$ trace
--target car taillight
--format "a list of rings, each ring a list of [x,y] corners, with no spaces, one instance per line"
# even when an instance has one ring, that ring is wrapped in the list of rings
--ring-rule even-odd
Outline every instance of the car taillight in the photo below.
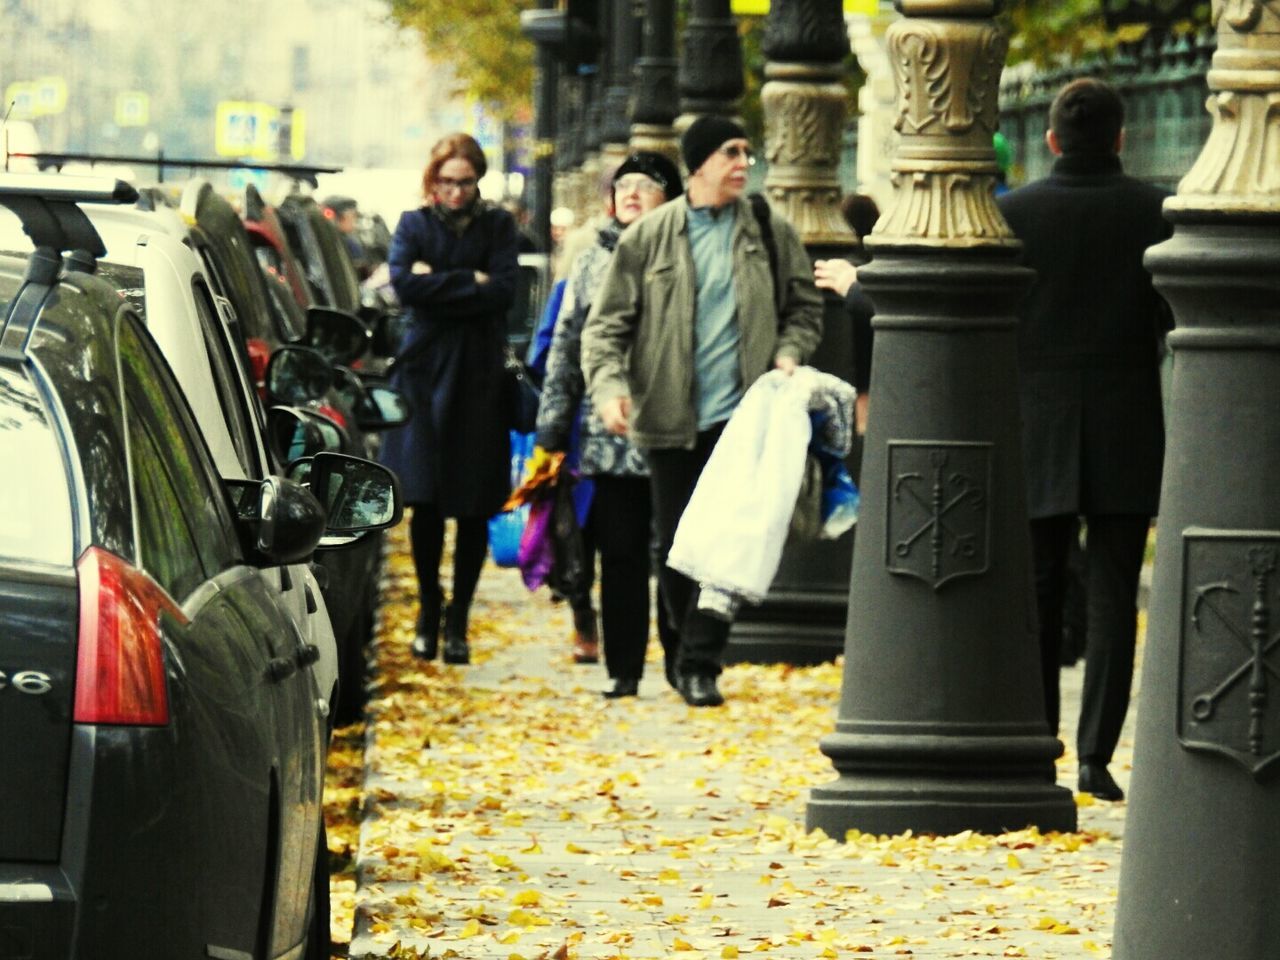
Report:
[[[178,606],[147,574],[110,552],[95,546],[86,550],[77,564],[79,587],[79,634],[74,713],[76,723],[161,726],[169,722],[169,714],[163,648],[159,619],[164,612],[183,625],[189,622]]]
[[[260,338],[247,338],[246,347],[250,363],[250,370],[255,387],[264,398],[266,374],[271,352],[268,344]]]
[[[347,423],[346,418],[338,409],[328,404],[324,404],[317,407],[317,411],[334,421],[337,425],[343,429],[347,429]]]

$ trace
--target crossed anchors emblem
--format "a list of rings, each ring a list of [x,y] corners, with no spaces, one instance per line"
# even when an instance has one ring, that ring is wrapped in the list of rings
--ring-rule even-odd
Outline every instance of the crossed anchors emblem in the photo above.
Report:
[[[1249,586],[1247,616],[1242,616],[1241,604],[1230,599],[1246,595],[1229,577],[1194,586],[1194,598],[1189,597],[1190,626],[1201,642],[1197,645],[1184,634],[1183,665],[1183,699],[1194,725],[1181,724],[1180,737],[1185,747],[1222,752],[1241,763],[1257,777],[1278,755],[1275,742],[1271,753],[1266,755],[1268,722],[1272,714],[1272,688],[1280,679],[1280,670],[1269,658],[1280,643],[1280,632],[1274,632],[1272,621],[1273,582],[1280,550],[1276,545],[1253,545],[1246,550]],[[1247,655],[1209,686],[1201,686],[1224,657],[1217,640],[1230,638]]]
[[[983,572],[987,568],[986,537],[987,476],[978,479],[975,475],[989,470],[989,444],[919,445],[902,443],[894,446],[893,453],[898,460],[922,459],[911,454],[927,454],[928,471],[906,470],[893,476],[889,531],[890,571],[916,576],[932,583],[935,590],[952,577]],[[892,510],[893,505],[914,504],[913,510]],[[954,458],[968,461],[953,467]]]

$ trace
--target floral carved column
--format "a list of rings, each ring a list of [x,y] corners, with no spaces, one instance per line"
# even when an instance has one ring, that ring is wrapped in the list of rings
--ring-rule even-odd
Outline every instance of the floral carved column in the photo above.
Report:
[[[1208,76],[1208,108],[1214,122],[1202,152],[1164,209],[1175,230],[1172,239],[1148,251],[1146,263],[1175,316],[1172,387],[1157,547],[1114,945],[1116,960],[1155,960],[1175,956],[1213,956],[1217,960],[1253,960],[1280,955],[1280,928],[1272,904],[1280,845],[1280,531],[1280,502],[1274,486],[1280,471],[1280,109],[1280,1],[1216,0],[1218,46]]]
[[[675,54],[675,0],[648,0],[644,8],[640,57],[635,64],[634,78],[635,82],[631,113],[631,149],[661,152],[679,164],[679,148],[673,124],[678,103],[677,80],[677,62]]]
[[[841,840],[852,827],[873,833],[999,831],[1034,825],[1047,830],[1073,830],[1076,820],[1072,792],[1056,785],[1055,761],[1063,746],[1047,729],[1040,676],[1018,409],[1015,306],[1030,281],[1030,271],[1016,264],[1019,246],[994,202],[997,86],[1006,50],[994,0],[899,0],[902,17],[887,32],[896,77],[898,149],[892,162],[894,195],[867,242],[873,261],[858,272],[877,309],[870,415],[862,468],[863,497],[851,577],[842,695],[835,731],[820,742],[839,779],[811,790],[806,822]]]
[[[841,62],[847,52],[840,0],[773,0],[766,25],[764,47],[768,59],[762,96],[765,124],[764,152],[769,164],[764,188],[773,212],[793,223],[812,258],[848,257],[856,240],[840,211],[839,162],[848,97],[840,78]],[[769,594],[762,606],[741,610],[731,633],[727,659],[757,662],[811,663],[834,659],[843,647],[853,535],[851,531],[835,541],[789,542]],[[851,326],[842,299],[828,294],[824,306],[824,337],[809,363],[848,381],[853,381],[853,350]]]

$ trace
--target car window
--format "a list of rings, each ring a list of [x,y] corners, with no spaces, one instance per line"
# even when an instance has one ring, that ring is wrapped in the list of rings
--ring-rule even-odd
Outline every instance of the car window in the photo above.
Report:
[[[73,561],[72,509],[66,472],[58,441],[35,386],[21,369],[0,366],[0,462],[10,466],[0,470],[0,559],[66,565]]]
[[[126,313],[117,331],[129,449],[129,467],[135,495],[138,563],[179,602],[205,579],[239,562],[239,552],[229,510],[208,454],[197,434],[192,416],[166,365],[142,332],[138,320]]]
[[[194,286],[194,296],[208,355],[213,366],[213,377],[220,405],[231,433],[238,457],[247,477],[257,479],[264,475],[256,441],[257,434],[252,421],[253,414],[244,397],[244,379],[240,375],[236,356],[228,342],[229,332],[222,323],[207,287],[198,280]]]

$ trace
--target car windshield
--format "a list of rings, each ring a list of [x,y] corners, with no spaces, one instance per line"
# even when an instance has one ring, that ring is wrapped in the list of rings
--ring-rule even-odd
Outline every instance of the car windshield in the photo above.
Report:
[[[72,516],[66,474],[57,439],[37,390],[21,369],[0,365],[0,462],[7,465],[0,473],[0,560],[66,566],[73,562]]]

